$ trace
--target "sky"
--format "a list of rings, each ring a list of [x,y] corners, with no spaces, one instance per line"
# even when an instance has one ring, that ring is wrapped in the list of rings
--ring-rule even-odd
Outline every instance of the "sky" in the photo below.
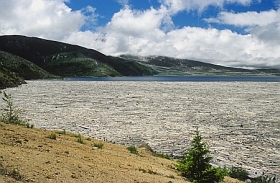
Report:
[[[123,54],[128,54],[142,56],[156,55],[195,60],[231,67],[252,68],[269,67],[280,68],[280,0],[0,0],[0,35],[23,35],[48,39],[74,44],[97,50],[107,55],[117,56]]]

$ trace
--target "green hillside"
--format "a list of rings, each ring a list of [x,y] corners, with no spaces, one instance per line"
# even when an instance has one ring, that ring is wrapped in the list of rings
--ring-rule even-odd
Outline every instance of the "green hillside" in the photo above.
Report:
[[[39,67],[33,63],[29,61],[12,54],[0,50],[0,59],[1,65],[12,72],[16,73],[21,77],[28,80],[31,79],[39,79],[55,77],[55,76],[51,74]]]
[[[97,77],[115,76],[119,76],[123,75],[121,74],[112,67],[111,66],[97,60],[89,57],[85,55],[81,52],[77,51],[78,52],[68,52],[51,55],[50,55],[46,57],[45,58],[46,65],[42,66],[45,70],[51,71],[53,74],[58,75],[64,77],[71,77],[75,76],[80,77],[86,76]]]
[[[0,89],[2,89],[8,87],[14,87],[19,85],[25,83],[23,79],[23,78],[20,77],[15,73],[6,68],[2,65],[0,67]]]
[[[44,70],[34,64],[33,63],[19,57],[3,51],[0,51],[0,88],[13,87],[25,83],[24,79],[33,79],[52,78],[56,76],[50,74]]]
[[[64,77],[77,76],[132,76],[143,75],[144,72],[146,76],[147,75],[153,75],[154,71],[150,68],[138,63],[132,62],[123,62],[119,60],[114,59],[101,53],[97,51],[92,49],[88,49],[80,46],[68,44],[60,42],[42,39],[33,37],[17,36],[0,36],[0,50],[8,52],[30,61],[41,68],[52,74]]]

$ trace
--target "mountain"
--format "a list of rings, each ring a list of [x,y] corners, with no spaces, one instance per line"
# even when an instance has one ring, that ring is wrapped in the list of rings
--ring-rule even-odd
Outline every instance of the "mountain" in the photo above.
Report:
[[[33,63],[51,74],[63,77],[84,76],[97,76],[95,77],[104,76],[129,76],[154,75],[156,72],[149,68],[137,62],[120,59],[114,59],[95,50],[85,48],[80,46],[68,44],[60,42],[42,39],[34,37],[30,37],[14,35],[15,36],[0,36],[0,50],[16,55]]]
[[[253,76],[261,75],[259,76],[270,75],[276,75],[280,76],[280,70],[271,68],[253,69],[247,69],[227,67],[203,62],[185,59],[178,59],[169,57],[159,56],[150,56],[142,57],[130,55],[121,55],[120,57],[127,60],[135,61],[153,69],[158,72],[158,75],[229,75],[244,76],[248,75]]]
[[[95,50],[60,42],[33,37],[29,37],[17,35],[0,36],[0,87],[11,86],[16,86],[22,83],[24,79],[37,79],[59,77],[92,77],[125,76],[169,75],[233,75],[244,76],[248,75],[252,76],[276,75],[280,76],[280,70],[272,68],[264,68],[251,70],[247,69],[226,67],[187,59],[178,59],[169,57],[157,56],[148,56],[144,57],[128,55],[122,55],[118,57],[107,56]]]

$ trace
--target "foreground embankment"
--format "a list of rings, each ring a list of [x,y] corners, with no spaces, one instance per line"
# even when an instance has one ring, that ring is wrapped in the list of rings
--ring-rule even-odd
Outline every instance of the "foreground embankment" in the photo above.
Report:
[[[214,158],[213,163],[222,166],[241,166],[253,173],[277,174],[279,178],[280,166],[280,83],[248,82],[136,82],[66,81],[29,81],[27,85],[23,85],[17,88],[11,88],[6,90],[13,95],[14,103],[25,111],[24,115],[36,128],[57,129],[63,129],[95,138],[122,144],[136,145],[147,142],[155,151],[171,154],[176,157],[182,155],[189,146],[193,135],[193,131],[198,127],[211,150]]]

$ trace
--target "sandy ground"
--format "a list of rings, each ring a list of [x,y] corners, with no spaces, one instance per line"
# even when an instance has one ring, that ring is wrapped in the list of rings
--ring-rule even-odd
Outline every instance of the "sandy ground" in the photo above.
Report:
[[[131,154],[125,147],[120,145],[107,143],[94,139],[83,137],[84,144],[78,143],[76,135],[68,132],[62,135],[62,131],[51,131],[36,129],[28,129],[24,127],[0,123],[0,182],[7,183],[25,182],[52,183],[56,182],[71,183],[94,183],[92,182],[104,183],[182,183],[187,181],[180,177],[173,167],[175,162],[168,160],[152,156],[146,149],[138,149],[139,155]],[[95,143],[103,143],[104,145],[102,149],[93,148]],[[226,183],[238,183],[238,181],[227,177],[225,180]],[[48,138],[51,134],[56,134],[56,140]]]
[[[136,145],[147,142],[154,150],[176,156],[182,155],[189,146],[194,130],[197,126],[211,149],[214,159],[213,163],[222,166],[241,166],[253,173],[279,174],[280,170],[280,83],[250,82],[141,82],[106,82],[36,81],[29,81],[27,85],[23,85],[17,88],[6,89],[13,97],[16,105],[24,110],[24,116],[38,128],[55,129],[59,130],[63,129],[95,138],[127,145]]]

